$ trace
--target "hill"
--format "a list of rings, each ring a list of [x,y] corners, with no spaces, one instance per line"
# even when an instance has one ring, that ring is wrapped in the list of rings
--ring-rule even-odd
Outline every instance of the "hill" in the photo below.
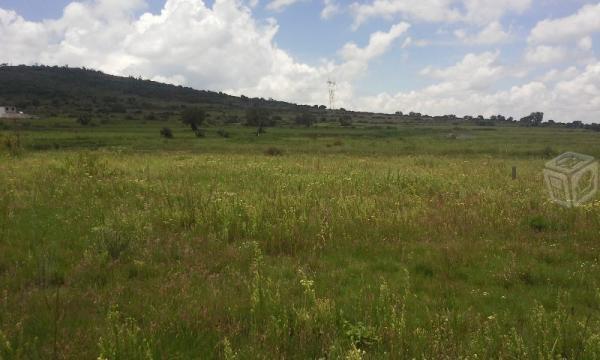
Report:
[[[223,108],[244,108],[251,105],[272,109],[287,110],[296,108],[295,104],[259,98],[238,97],[219,92],[200,90],[129,77],[112,76],[98,71],[82,68],[39,66],[5,66],[0,66],[0,104],[14,104],[21,110],[39,115],[72,115],[80,112],[103,114],[171,110],[188,105],[200,105],[214,109]]]

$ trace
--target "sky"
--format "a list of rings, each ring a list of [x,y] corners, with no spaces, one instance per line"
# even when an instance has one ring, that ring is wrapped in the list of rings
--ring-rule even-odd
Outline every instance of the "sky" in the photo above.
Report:
[[[413,111],[433,115],[503,115],[519,118],[535,111],[544,111],[546,120],[600,122],[600,1],[578,0],[202,0],[0,0],[0,63],[60,65],[92,68],[116,75],[132,76],[180,85],[253,97],[271,98],[302,104],[329,105],[328,80],[336,82],[334,107],[388,113]]]

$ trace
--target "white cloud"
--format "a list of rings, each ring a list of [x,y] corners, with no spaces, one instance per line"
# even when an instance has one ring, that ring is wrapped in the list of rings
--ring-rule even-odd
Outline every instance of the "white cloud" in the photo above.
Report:
[[[273,69],[271,73],[260,80],[257,85],[247,88],[231,89],[230,93],[241,93],[258,94],[255,96],[271,96],[286,100],[305,102],[313,104],[322,103],[327,97],[327,90],[324,85],[328,79],[337,80],[337,98],[341,106],[350,107],[353,103],[353,89],[352,84],[354,80],[366,72],[370,61],[384,54],[392,46],[393,42],[408,30],[409,25],[405,23],[400,23],[391,27],[388,32],[377,32],[372,34],[367,45],[361,48],[354,43],[347,43],[340,51],[340,55],[343,61],[339,63],[329,61],[315,67],[303,64],[295,63],[291,57],[280,49],[277,54],[279,59],[275,63],[277,67]]]
[[[532,0],[421,0],[417,1],[407,0],[373,0],[369,3],[361,3],[355,2],[349,7],[354,17],[354,26],[357,27],[371,18],[392,18],[396,16],[401,16],[415,21],[436,22],[464,22],[482,25],[499,20],[508,12],[522,13],[531,6]]]
[[[438,89],[444,89],[448,87],[454,88],[458,91],[463,90],[483,90],[490,87],[493,83],[507,72],[502,66],[496,64],[500,52],[485,52],[481,54],[468,54],[459,62],[452,66],[442,69],[427,67],[421,71],[421,74],[427,76],[444,81],[432,87],[431,90]]]
[[[553,69],[549,71],[540,78],[541,81],[545,83],[554,83],[559,81],[563,81],[570,80],[576,77],[581,73],[579,69],[575,66],[571,66],[563,70]]]
[[[332,17],[340,11],[341,9],[340,5],[334,0],[324,0],[324,6],[322,11],[321,12],[321,18],[326,19],[328,19]]]
[[[409,24],[403,22],[392,26],[388,32],[381,32],[379,31],[371,34],[369,44],[364,48],[360,48],[354,43],[347,43],[341,51],[342,57],[348,62],[357,61],[362,62],[366,62],[372,58],[382,55],[389,47],[393,41],[406,32],[410,26]]]
[[[480,55],[468,54],[460,63],[445,69],[430,69],[423,71],[423,74],[440,78],[441,82],[419,90],[394,94],[384,93],[360,99],[359,104],[361,108],[377,111],[395,112],[399,110],[404,112],[415,111],[435,115],[451,114],[464,115],[473,115],[482,114],[488,116],[496,114],[502,114],[519,118],[535,111],[545,111],[547,119],[566,121],[581,120],[585,122],[597,122],[600,107],[600,61],[587,65],[582,71],[572,68],[547,74],[549,78],[531,81],[507,90],[490,91],[489,87],[500,78],[507,75],[505,69],[495,63],[496,54],[486,53]],[[470,72],[480,80],[468,80]]]
[[[533,0],[463,0],[463,5],[466,9],[466,14],[464,15],[465,21],[478,24],[486,24],[490,22],[497,21],[502,18],[505,14],[510,12],[520,14],[527,10],[531,5]]]
[[[505,31],[500,23],[496,21],[494,21],[482,29],[479,33],[475,34],[468,34],[465,30],[461,29],[455,31],[454,34],[460,41],[466,44],[483,45],[488,45],[499,44],[508,41],[511,37],[509,33]]]
[[[585,36],[596,32],[600,32],[600,3],[595,5],[589,4],[582,7],[577,13],[567,17],[552,20],[548,19],[539,22],[532,30],[528,39],[531,43],[560,43],[569,41],[575,39],[579,39]]]
[[[274,39],[279,27],[275,21],[259,22],[254,19],[249,8],[237,0],[216,0],[211,8],[200,0],[168,0],[159,14],[133,15],[145,5],[141,0],[125,2],[114,0],[97,0],[84,3],[74,2],[66,7],[62,17],[56,20],[29,22],[13,12],[0,9],[0,62],[13,63],[84,66],[119,75],[132,75],[171,83],[252,96],[270,97],[299,103],[322,104],[328,98],[326,82],[329,77],[337,78],[340,102],[351,103],[353,81],[367,70],[370,61],[386,52],[397,38],[406,32],[408,24],[403,23],[392,26],[388,32],[375,32],[364,48],[352,43],[346,44],[340,52],[341,62],[325,60],[317,64],[306,64],[298,61],[276,45]]]
[[[589,36],[588,36],[581,38],[578,42],[578,48],[584,51],[588,51],[592,49],[593,47],[593,41],[591,37]]]
[[[455,21],[459,20],[461,16],[459,10],[451,8],[451,4],[454,0],[422,0],[418,1],[402,0],[375,0],[369,4],[354,3],[349,7],[354,16],[354,22],[355,28],[369,19],[380,17],[388,19],[396,15],[402,15],[407,18],[415,20],[435,22],[444,21]]]
[[[296,3],[300,1],[301,0],[273,0],[267,5],[267,9],[274,11],[280,11],[287,7]]]
[[[535,64],[547,64],[558,63],[564,61],[567,57],[567,51],[562,47],[541,45],[531,49],[528,49],[525,55],[525,58],[528,63]]]

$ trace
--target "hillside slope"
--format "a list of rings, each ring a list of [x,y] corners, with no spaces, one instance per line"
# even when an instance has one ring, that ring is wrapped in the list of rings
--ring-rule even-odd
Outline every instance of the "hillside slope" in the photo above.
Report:
[[[215,108],[242,108],[251,105],[275,109],[294,109],[297,105],[277,101],[233,96],[218,92],[199,90],[129,77],[112,76],[98,71],[77,68],[40,66],[12,66],[2,65],[0,69],[0,104],[14,104],[22,110],[40,115],[55,114],[71,114],[81,112],[114,113],[124,113],[130,110],[145,109],[172,109],[176,106],[189,104],[209,106]]]

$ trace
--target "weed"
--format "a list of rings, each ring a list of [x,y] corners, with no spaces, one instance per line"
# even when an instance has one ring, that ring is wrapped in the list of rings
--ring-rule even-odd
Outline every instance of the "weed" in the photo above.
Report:
[[[142,360],[149,360],[153,359],[150,342],[144,337],[140,328],[132,318],[124,317],[119,311],[117,307],[113,307],[108,313],[106,320],[108,329],[99,339],[98,344],[100,351],[98,358],[100,360],[137,359]]]

